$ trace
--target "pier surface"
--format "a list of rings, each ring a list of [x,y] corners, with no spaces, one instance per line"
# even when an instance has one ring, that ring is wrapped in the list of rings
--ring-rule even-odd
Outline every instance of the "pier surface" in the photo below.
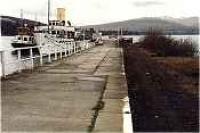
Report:
[[[122,68],[121,49],[116,47],[114,43],[110,42],[106,42],[103,46],[98,46],[87,51],[73,55],[62,60],[56,61],[37,69],[32,72],[23,72],[2,81],[2,89],[1,93],[2,107],[2,131],[22,131],[26,132],[33,131],[49,131],[56,132],[60,131],[67,132],[123,132],[123,126],[122,109],[124,104],[122,99],[127,96],[127,90],[125,77]]]

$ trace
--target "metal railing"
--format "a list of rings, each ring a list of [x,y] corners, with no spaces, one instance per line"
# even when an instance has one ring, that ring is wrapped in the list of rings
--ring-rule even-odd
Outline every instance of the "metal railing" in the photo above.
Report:
[[[83,48],[81,48],[80,43],[78,46],[77,43],[74,43],[68,42],[67,45],[65,41],[66,46],[59,49],[55,49],[52,53],[52,51],[50,51],[47,53],[43,53],[42,50],[43,47],[39,46],[32,47],[16,48],[10,49],[0,50],[0,59],[1,73],[0,77],[5,77],[12,73],[7,73],[7,69],[9,69],[9,67],[8,66],[12,64],[19,64],[26,61],[29,61],[29,68],[23,68],[19,67],[13,72],[20,72],[24,69],[32,69],[34,68],[36,63],[40,65],[38,66],[43,66],[45,60],[49,63],[53,62],[52,61],[52,60],[56,60],[64,58],[69,56],[75,53],[80,52],[84,50],[86,50],[94,46],[92,44],[87,47]],[[15,52],[16,60],[11,61],[7,61],[6,54],[6,52]],[[23,56],[23,54],[22,54],[25,49],[27,54],[29,55]],[[36,55],[33,50],[37,50],[38,51]],[[35,59],[39,59],[39,62],[38,60],[36,61]]]

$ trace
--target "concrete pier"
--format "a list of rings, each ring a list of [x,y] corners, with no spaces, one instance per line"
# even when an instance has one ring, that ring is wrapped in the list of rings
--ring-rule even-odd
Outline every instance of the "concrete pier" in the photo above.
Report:
[[[31,72],[24,72],[2,81],[2,98],[2,130],[7,131],[30,132],[28,131],[39,132],[61,132],[59,131],[68,132],[123,132],[123,126],[122,109],[124,104],[122,99],[127,96],[127,90],[125,76],[122,69],[121,49],[116,47],[116,45],[112,42],[106,42],[103,46],[99,46],[91,49],[80,54],[76,54],[70,57],[51,63],[53,64],[46,65]]]

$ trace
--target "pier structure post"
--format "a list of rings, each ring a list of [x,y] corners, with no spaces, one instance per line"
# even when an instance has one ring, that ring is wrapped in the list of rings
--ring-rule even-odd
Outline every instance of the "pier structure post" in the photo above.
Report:
[[[43,64],[43,55],[41,51],[40,53],[40,66],[44,65]]]
[[[86,51],[88,49],[89,47],[89,46],[86,42],[86,40],[84,43]]]
[[[73,45],[72,47],[72,42],[70,42],[70,54],[71,56],[73,51],[72,50]]]
[[[55,51],[55,60],[57,60],[57,50],[55,49],[54,53]]]
[[[0,51],[1,59],[1,66],[2,70],[1,68],[2,72],[2,77],[6,77],[5,66],[5,51]]]
[[[78,45],[79,44],[75,43],[76,47],[76,51],[78,54]]]
[[[31,65],[31,69],[33,69],[34,65],[33,52],[33,50],[34,49],[30,48],[30,53]]]
[[[67,57],[67,45],[65,44],[64,52],[64,56]]]
[[[70,57],[71,54],[71,43],[69,43],[68,46],[68,51]]]
[[[76,53],[76,47],[75,43],[73,43],[74,53]]]
[[[75,46],[73,42],[72,44],[72,52],[74,55],[75,51]]]
[[[66,51],[67,57],[69,54],[69,46],[70,45],[66,44]]]
[[[61,50],[60,53],[60,59],[62,59],[62,54],[63,50]]]
[[[69,57],[71,54],[71,44],[70,42],[68,46],[69,50]]]
[[[71,56],[73,53],[73,45],[71,41],[70,45],[71,43],[70,47],[71,45]]]
[[[77,43],[76,46],[76,52],[79,52],[78,45]]]
[[[79,42],[78,48],[78,52],[81,53],[82,49],[81,50],[81,46]]]
[[[70,57],[71,51],[71,43],[68,43],[68,54]]]
[[[48,62],[51,63],[51,54],[52,53],[48,52]]]
[[[74,43],[74,53],[78,52],[75,50],[77,50],[76,47],[76,43]]]
[[[17,50],[17,58],[19,65],[18,72],[21,72],[21,50],[19,50],[21,49]]]
[[[72,54],[74,54],[74,43],[72,43]]]
[[[69,44],[67,42],[67,56],[69,56],[70,55]]]
[[[74,53],[78,52],[77,51],[77,46],[75,42],[74,44]]]

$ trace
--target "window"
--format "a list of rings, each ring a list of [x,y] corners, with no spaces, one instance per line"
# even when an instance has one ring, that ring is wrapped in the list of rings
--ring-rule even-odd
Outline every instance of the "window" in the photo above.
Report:
[[[29,41],[32,41],[32,39],[33,38],[29,37]]]
[[[19,40],[21,40],[21,37],[16,38]]]
[[[53,36],[55,33],[56,35],[56,31],[52,31]]]
[[[24,37],[24,41],[27,41],[27,39],[28,38]]]

